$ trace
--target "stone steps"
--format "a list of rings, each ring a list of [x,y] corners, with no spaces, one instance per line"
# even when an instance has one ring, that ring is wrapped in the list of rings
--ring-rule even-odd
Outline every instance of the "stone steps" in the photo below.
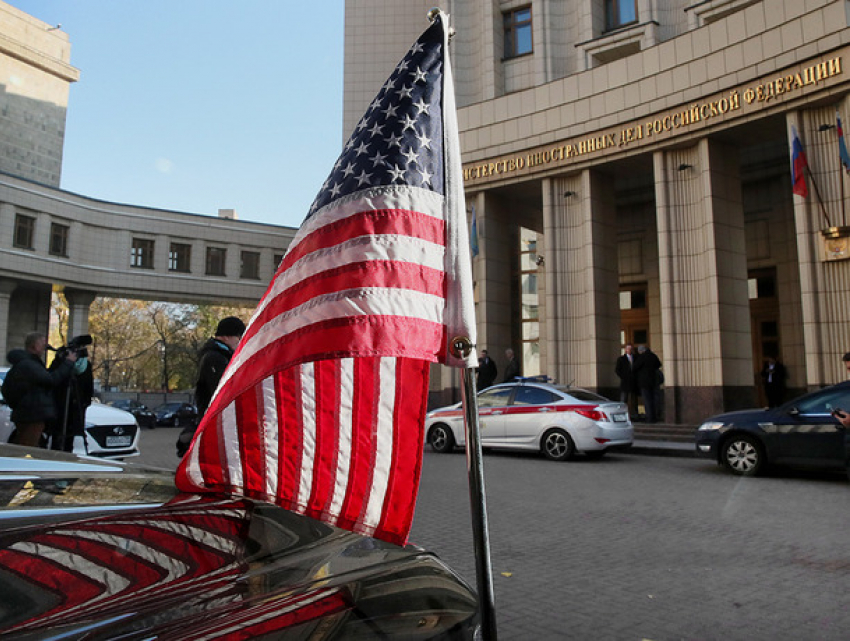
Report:
[[[635,440],[664,441],[693,444],[694,440],[694,436],[697,426],[659,423],[648,424],[641,422],[633,422]]]

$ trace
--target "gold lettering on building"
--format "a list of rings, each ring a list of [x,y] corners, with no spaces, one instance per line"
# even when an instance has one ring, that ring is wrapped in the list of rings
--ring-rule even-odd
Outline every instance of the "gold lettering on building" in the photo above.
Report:
[[[705,121],[725,116],[742,108],[741,97],[748,106],[754,103],[768,103],[785,94],[818,84],[843,73],[842,60],[839,56],[812,65],[798,72],[776,77],[741,91],[737,89],[714,100],[694,103],[682,109],[670,112],[644,122],[627,126],[619,131],[570,141],[550,148],[539,148],[527,153],[464,167],[463,172],[464,180],[469,181],[522,171],[574,160],[616,147],[625,147],[664,134],[701,124]]]

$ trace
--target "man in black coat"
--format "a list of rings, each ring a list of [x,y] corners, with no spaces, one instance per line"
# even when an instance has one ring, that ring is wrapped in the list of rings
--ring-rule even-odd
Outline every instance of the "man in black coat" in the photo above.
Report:
[[[505,371],[504,382],[512,382],[517,377],[521,375],[521,370],[519,362],[513,350],[509,348],[505,352],[506,357],[508,362],[507,363]]]
[[[68,380],[54,388],[54,400],[57,410],[57,418],[55,422],[47,425],[47,431],[50,436],[50,449],[72,452],[75,436],[85,437],[85,417],[87,408],[91,405],[91,400],[94,393],[93,369],[88,357],[88,350],[83,348],[75,351],[77,359],[74,364],[72,373]],[[53,361],[49,369],[53,371],[57,366],[58,358]]]
[[[620,401],[627,404],[629,409],[630,415],[634,416],[637,412],[637,389],[634,374],[634,367],[636,358],[632,344],[627,344],[624,349],[624,353],[618,357],[615,367],[615,372],[620,380]]]
[[[199,371],[195,392],[195,400],[198,410],[198,423],[206,412],[225,369],[230,361],[241,338],[246,328],[244,323],[237,317],[226,317],[218,323],[215,336],[207,341],[200,350],[200,358]],[[191,425],[184,429],[178,438],[177,447],[177,454],[181,457],[185,454],[191,442],[197,425]]]
[[[11,443],[33,447],[39,447],[46,423],[57,420],[57,410],[53,395],[54,388],[66,382],[70,376],[77,357],[76,353],[69,352],[51,372],[47,370],[44,361],[47,344],[46,336],[38,331],[26,335],[24,349],[12,350],[7,357],[12,366],[6,376],[2,389],[4,398],[12,409],[11,418],[16,428],[10,438]]]
[[[656,400],[659,387],[660,370],[662,365],[660,359],[644,345],[640,345],[634,368],[634,376],[644,402],[645,412],[645,419],[647,423],[653,423],[658,420],[659,414]]]
[[[481,390],[493,385],[497,376],[497,367],[493,359],[489,357],[487,350],[482,350],[478,368],[477,385],[477,389]]]

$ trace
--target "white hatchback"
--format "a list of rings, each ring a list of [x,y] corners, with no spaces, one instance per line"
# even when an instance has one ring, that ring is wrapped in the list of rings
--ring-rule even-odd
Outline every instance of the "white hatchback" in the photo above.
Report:
[[[131,413],[95,401],[86,409],[84,437],[78,436],[74,439],[73,452],[78,455],[110,459],[123,459],[140,455],[139,447],[140,430],[135,418]],[[5,402],[0,393],[0,443],[7,443],[15,426],[10,419],[11,409]],[[0,368],[0,384],[2,382],[10,368]]]
[[[612,449],[627,449],[633,444],[633,426],[630,420],[627,406],[586,390],[537,382],[524,381],[497,385],[486,389],[478,394],[479,419],[482,447],[541,451],[548,458],[554,460],[568,460],[578,451],[592,458],[599,458]],[[428,411],[425,425],[427,441],[436,452],[446,452],[466,442],[461,404]]]

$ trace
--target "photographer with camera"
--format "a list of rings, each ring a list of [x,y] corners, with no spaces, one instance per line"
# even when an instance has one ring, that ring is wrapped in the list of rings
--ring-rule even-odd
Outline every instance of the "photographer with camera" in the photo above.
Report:
[[[39,446],[47,422],[57,420],[57,411],[53,396],[53,391],[55,387],[64,383],[70,378],[77,356],[76,352],[68,351],[52,371],[47,370],[44,360],[47,344],[46,336],[38,331],[26,335],[24,349],[11,350],[6,358],[12,365],[2,386],[3,397],[12,409],[11,420],[15,425],[15,429],[10,438],[11,443],[33,447]]]
[[[55,450],[73,451],[74,440],[76,436],[85,437],[85,413],[90,404],[94,389],[93,373],[86,346],[92,344],[92,338],[88,335],[73,337],[66,347],[59,348],[49,370],[54,371],[64,361],[68,353],[74,352],[77,357],[70,377],[66,382],[55,387],[53,394],[57,412],[57,419],[45,427],[50,438],[50,449]]]

